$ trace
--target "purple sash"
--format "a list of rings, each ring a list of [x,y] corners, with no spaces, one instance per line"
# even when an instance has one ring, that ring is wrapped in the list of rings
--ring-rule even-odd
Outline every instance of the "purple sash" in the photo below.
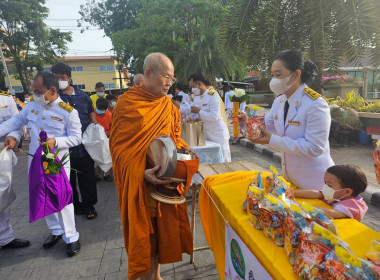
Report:
[[[41,218],[61,211],[64,207],[73,202],[72,188],[68,179],[64,168],[62,167],[60,174],[54,175],[45,174],[44,171],[42,161],[42,156],[43,146],[40,146],[36,151],[31,163],[29,173],[29,192],[30,224]],[[47,136],[46,131],[40,131],[40,142],[46,142]],[[58,156],[57,161],[59,162]],[[55,153],[51,151],[51,153]]]

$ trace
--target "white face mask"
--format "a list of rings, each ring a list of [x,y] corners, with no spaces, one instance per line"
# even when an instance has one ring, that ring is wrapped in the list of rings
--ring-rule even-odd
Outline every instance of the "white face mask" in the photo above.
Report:
[[[292,84],[291,85],[287,85],[287,84],[289,81],[293,74],[293,73],[287,78],[280,79],[276,78],[272,78],[269,85],[272,92],[273,92],[277,95],[283,94],[284,93],[291,88]]]
[[[322,194],[324,195],[324,199],[331,202],[334,201],[339,201],[347,195],[345,195],[337,199],[335,198],[334,197],[336,191],[340,191],[342,189],[338,190],[335,190],[330,187],[329,186],[325,184],[322,189]]]
[[[48,91],[43,94],[40,95],[40,94],[33,93],[34,101],[39,104],[43,106],[45,106],[50,103],[50,99],[49,101],[45,100],[45,97],[44,97],[46,93],[50,91],[49,89]]]
[[[62,90],[66,89],[69,85],[69,82],[67,81],[58,81],[59,83],[59,89]]]
[[[192,88],[192,92],[195,96],[199,96],[201,93],[199,88]]]

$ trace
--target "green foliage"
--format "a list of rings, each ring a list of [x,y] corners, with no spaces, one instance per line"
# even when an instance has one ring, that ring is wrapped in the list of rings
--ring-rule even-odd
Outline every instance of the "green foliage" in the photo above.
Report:
[[[16,69],[16,77],[20,79],[25,92],[29,91],[29,82],[30,78],[27,69],[28,66],[33,66],[42,71],[43,63],[54,63],[59,56],[63,56],[67,52],[66,42],[71,41],[71,34],[68,32],[62,32],[56,29],[49,28],[43,21],[48,15],[48,10],[44,5],[46,0],[2,0],[0,3],[0,35],[4,42],[3,51],[5,56],[12,59]]]
[[[218,41],[221,23],[224,19],[225,9],[220,1],[214,0],[203,1],[199,0],[180,0],[176,1],[164,0],[158,1],[154,0],[124,1],[126,5],[120,8],[120,1],[112,0],[105,0],[98,2],[88,0],[81,14],[83,22],[100,26],[111,38],[117,55],[128,67],[132,74],[142,73],[143,61],[146,55],[152,52],[163,52],[173,60],[176,70],[176,76],[182,81],[186,81],[188,76],[196,72],[201,72],[212,81],[217,77],[226,78],[241,77],[246,73],[244,66],[233,53],[227,51]],[[125,7],[134,7],[133,11],[124,16],[125,26],[111,18],[107,24],[103,23],[107,18],[103,16],[114,12],[115,6],[126,12]]]
[[[380,65],[380,22],[378,18],[380,11],[380,1],[376,0],[322,0],[318,1],[298,0],[231,0],[227,2],[229,7],[224,24],[222,38],[227,48],[245,59],[246,64],[259,69],[269,69],[275,55],[286,49],[298,48],[310,59],[323,69],[327,68],[336,69],[342,61],[349,62],[357,62],[360,57],[369,51],[374,65]]]

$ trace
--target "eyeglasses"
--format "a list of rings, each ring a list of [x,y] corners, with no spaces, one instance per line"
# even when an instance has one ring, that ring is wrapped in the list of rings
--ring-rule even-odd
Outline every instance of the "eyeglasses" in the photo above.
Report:
[[[166,83],[174,84],[176,82],[176,78],[175,77],[165,76],[164,76],[160,74],[162,81]]]

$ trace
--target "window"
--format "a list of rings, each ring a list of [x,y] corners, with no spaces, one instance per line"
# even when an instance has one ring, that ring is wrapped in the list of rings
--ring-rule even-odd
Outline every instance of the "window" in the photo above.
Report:
[[[13,86],[13,88],[15,91],[16,92],[23,92],[23,87],[21,86]]]
[[[100,71],[114,71],[114,65],[101,65],[99,68]]]
[[[44,67],[44,71],[49,72],[51,72],[51,66],[47,66],[49,67]]]
[[[84,71],[84,67],[82,66],[71,66],[71,71],[74,72],[83,72]]]
[[[104,86],[106,90],[109,89],[115,89],[116,88],[116,84],[114,83],[104,83]]]
[[[74,84],[74,87],[78,88],[76,89],[84,90],[85,88],[85,84]]]

